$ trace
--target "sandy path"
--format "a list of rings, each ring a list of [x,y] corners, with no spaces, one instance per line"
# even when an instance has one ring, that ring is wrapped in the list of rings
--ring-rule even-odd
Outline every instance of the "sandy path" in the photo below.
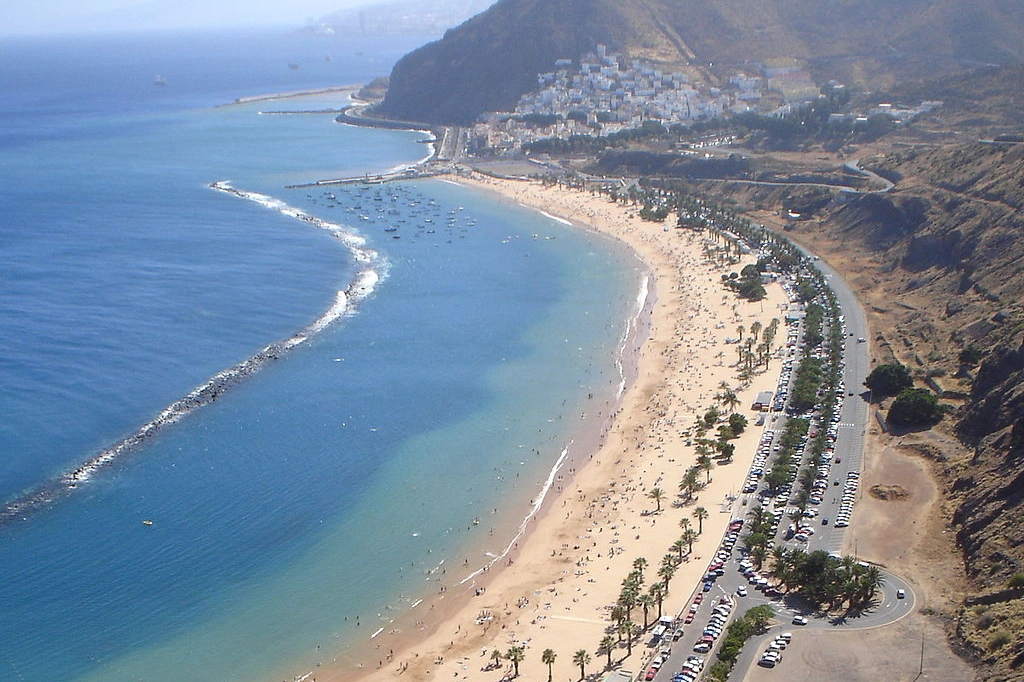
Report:
[[[686,606],[728,521],[738,512],[738,493],[760,434],[749,408],[757,391],[773,390],[779,373],[778,360],[741,390],[736,374],[736,345],[724,341],[756,320],[767,326],[786,298],[778,285],[769,286],[769,299],[759,303],[742,302],[721,286],[721,270],[704,261],[702,236],[640,221],[634,208],[617,205],[587,192],[543,187],[538,184],[477,178],[464,183],[500,193],[509,199],[616,237],[633,247],[652,270],[656,300],[650,314],[650,337],[639,350],[636,380],[628,391],[601,448],[569,478],[561,493],[553,495],[513,554],[513,563],[496,567],[455,595],[451,589],[431,606],[416,632],[386,632],[376,639],[378,657],[358,668],[351,663],[325,664],[314,673],[319,682],[364,677],[371,680],[498,680],[512,673],[510,663],[489,667],[491,651],[505,652],[515,644],[526,646],[520,674],[535,679],[548,674],[540,656],[548,647],[556,653],[553,679],[579,680],[580,668],[572,663],[575,651],[586,650],[591,657],[587,675],[603,670],[607,658],[595,652],[611,623],[610,611],[636,558],[647,559],[645,588],[656,579],[661,560],[681,534],[680,519],[689,518],[696,529],[693,508],[703,506],[709,513],[691,559],[678,566],[663,611],[673,615]],[[738,393],[751,427],[736,442],[735,462],[712,470],[710,482],[693,504],[678,505],[678,483],[697,457],[683,433],[711,406],[723,380]],[[629,657],[624,643],[612,654],[612,663],[637,673],[648,660],[647,636],[639,636]],[[647,493],[656,486],[666,492],[660,513]],[[642,624],[643,612],[636,608],[632,619]]]

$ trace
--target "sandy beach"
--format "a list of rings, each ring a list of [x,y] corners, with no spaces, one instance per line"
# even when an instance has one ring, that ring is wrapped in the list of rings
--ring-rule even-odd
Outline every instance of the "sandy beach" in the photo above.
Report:
[[[654,297],[649,313],[649,337],[635,353],[635,376],[599,449],[575,470],[561,471],[561,491],[553,492],[509,558],[476,579],[440,594],[412,627],[383,632],[372,640],[370,660],[329,659],[305,679],[328,680],[499,680],[513,673],[509,661],[494,666],[490,654],[521,645],[525,654],[519,674],[534,680],[547,675],[548,667],[541,659],[544,649],[554,650],[553,680],[579,680],[580,668],[572,659],[579,649],[589,652],[588,676],[604,670],[608,656],[596,653],[612,622],[610,612],[637,557],[646,559],[644,591],[654,581],[661,561],[681,534],[680,521],[687,517],[696,530],[695,507],[704,507],[709,514],[692,552],[677,569],[663,605],[664,614],[675,615],[688,604],[729,520],[741,512],[740,489],[761,432],[750,406],[757,391],[774,389],[781,368],[778,359],[746,386],[738,379],[736,345],[725,342],[757,320],[764,326],[779,314],[785,295],[777,284],[768,287],[768,299],[757,303],[744,302],[721,286],[722,269],[705,261],[702,235],[640,220],[635,207],[614,204],[589,192],[476,176],[459,182],[503,195],[508,200],[569,220],[579,228],[596,230],[628,243],[651,269]],[[736,459],[711,471],[709,483],[693,502],[683,505],[678,483],[698,457],[684,433],[714,402],[723,381],[739,394],[739,410],[751,424],[736,443]],[[611,653],[612,667],[640,672],[653,650],[646,648],[650,635],[638,635],[629,656],[624,641]],[[666,493],[659,512],[648,492],[657,487]],[[632,619],[642,626],[644,615],[638,607]],[[657,618],[656,606],[648,620]]]

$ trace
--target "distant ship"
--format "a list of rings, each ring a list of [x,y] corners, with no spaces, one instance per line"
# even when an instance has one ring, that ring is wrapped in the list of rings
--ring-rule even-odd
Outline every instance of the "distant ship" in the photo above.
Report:
[[[299,68],[299,64],[295,62],[289,62],[288,64],[288,68],[294,70],[300,69]]]
[[[167,82],[161,75],[157,74],[154,80],[154,85],[159,86],[166,86]]]

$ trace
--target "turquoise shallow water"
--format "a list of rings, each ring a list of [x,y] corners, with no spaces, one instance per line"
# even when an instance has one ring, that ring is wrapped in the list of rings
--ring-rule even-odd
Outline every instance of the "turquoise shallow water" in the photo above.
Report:
[[[326,651],[345,651],[428,595],[499,555],[543,488],[588,406],[616,392],[621,379],[615,360],[628,317],[635,313],[639,276],[633,260],[618,250],[546,217],[442,181],[309,190],[284,187],[313,179],[386,170],[423,156],[420,133],[368,130],[338,125],[327,115],[261,116],[268,103],[217,107],[239,96],[368,80],[410,47],[387,41],[298,42],[292,35],[126,37],[56,44],[26,41],[2,45],[2,57],[19,68],[3,70],[0,217],[2,347],[0,495],[9,501],[55,480],[134,431],[211,377],[320,320],[359,273],[371,269],[381,280],[346,315],[61,496],[0,527],[1,678],[31,680],[273,680],[310,670]],[[209,188],[216,180],[269,197],[322,222],[324,230],[275,208]],[[337,106],[338,95],[274,103],[272,108]],[[363,263],[339,236],[363,238],[376,259]],[[153,86],[154,71],[169,85]]]

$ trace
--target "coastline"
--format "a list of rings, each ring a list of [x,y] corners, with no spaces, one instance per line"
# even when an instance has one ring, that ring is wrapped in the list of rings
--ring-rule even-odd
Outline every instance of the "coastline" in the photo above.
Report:
[[[491,666],[490,653],[516,645],[526,649],[520,672],[542,670],[541,652],[549,648],[557,653],[552,672],[575,679],[580,670],[572,655],[581,648],[591,654],[590,672],[605,668],[606,657],[595,652],[611,621],[608,613],[636,557],[648,561],[647,585],[656,580],[657,565],[681,533],[679,522],[700,505],[710,512],[692,552],[676,571],[663,611],[674,616],[688,601],[705,566],[700,557],[710,555],[741,503],[737,496],[761,431],[752,424],[736,442],[737,459],[711,473],[711,480],[694,504],[675,507],[677,482],[697,458],[682,432],[712,405],[720,383],[739,384],[726,338],[756,319],[766,326],[785,298],[779,286],[769,286],[769,298],[758,304],[741,301],[720,286],[721,269],[705,262],[700,235],[641,221],[634,209],[585,192],[480,176],[456,181],[621,242],[635,253],[650,272],[645,305],[621,355],[626,388],[598,433],[573,444],[575,455],[553,471],[546,501],[524,521],[520,536],[509,545],[509,556],[426,600],[416,610],[423,619],[399,618],[391,631],[378,630],[368,641],[296,679],[427,680],[439,676],[455,679],[498,680],[511,671],[508,665]],[[757,392],[774,388],[780,365],[777,361],[738,393],[743,414]],[[613,666],[638,671],[646,661],[645,637],[635,644],[629,657],[624,642],[612,654]],[[659,513],[647,493],[655,486],[667,493]]]

